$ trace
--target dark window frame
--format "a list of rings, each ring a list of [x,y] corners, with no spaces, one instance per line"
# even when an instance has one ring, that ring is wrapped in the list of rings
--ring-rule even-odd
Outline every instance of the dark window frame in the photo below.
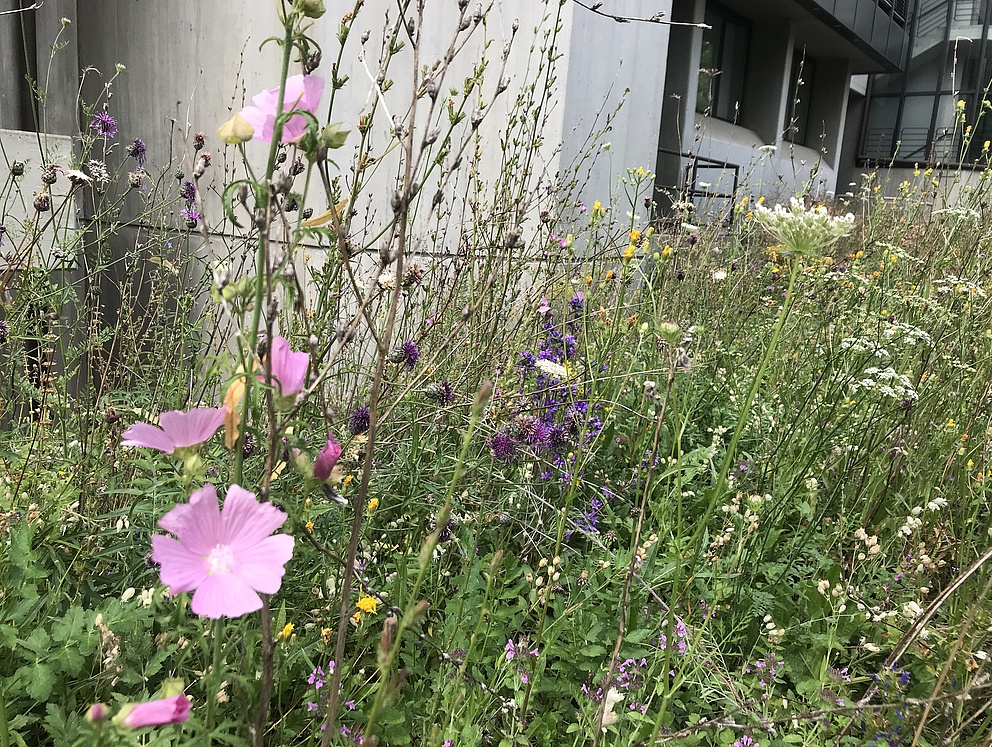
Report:
[[[747,71],[750,53],[752,25],[749,20],[714,0],[706,2],[705,23],[712,28],[703,30],[703,46],[700,56],[696,103],[696,112],[727,122],[739,123],[743,117]],[[728,28],[744,34],[742,49],[728,49]],[[708,42],[713,48],[712,63],[715,74],[704,73],[703,60]],[[735,79],[726,74],[730,69],[740,73]],[[728,58],[736,51],[737,57],[733,60]],[[704,83],[706,96],[702,96]]]

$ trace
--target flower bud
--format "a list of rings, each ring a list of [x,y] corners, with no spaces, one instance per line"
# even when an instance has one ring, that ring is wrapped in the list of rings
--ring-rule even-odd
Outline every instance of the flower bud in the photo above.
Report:
[[[109,709],[104,705],[100,703],[92,704],[85,715],[85,720],[90,723],[99,723],[106,719],[109,714]]]
[[[239,114],[235,114],[232,118],[220,126],[217,131],[218,136],[222,142],[232,144],[238,144],[247,142],[253,139],[255,132],[254,127],[250,124]]]

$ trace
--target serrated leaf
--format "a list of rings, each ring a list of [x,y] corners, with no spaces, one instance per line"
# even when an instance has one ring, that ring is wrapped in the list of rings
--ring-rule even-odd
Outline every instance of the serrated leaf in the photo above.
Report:
[[[25,690],[28,696],[36,701],[43,702],[47,701],[55,684],[56,678],[50,667],[43,663],[39,662],[22,668],[17,672],[26,682]]]

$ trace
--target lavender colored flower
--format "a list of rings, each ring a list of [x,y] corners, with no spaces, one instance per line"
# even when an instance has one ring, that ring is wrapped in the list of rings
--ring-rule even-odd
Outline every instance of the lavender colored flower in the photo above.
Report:
[[[370,411],[368,407],[363,405],[357,408],[352,414],[349,419],[349,430],[355,435],[366,433],[370,427]]]
[[[141,140],[136,138],[128,148],[128,155],[135,159],[135,160],[139,166],[143,166],[146,159],[147,148],[145,143]]]
[[[569,300],[568,304],[570,308],[574,313],[578,313],[583,310],[585,301],[583,293],[579,292],[573,298]]]
[[[201,217],[195,207],[191,206],[188,206],[180,211],[181,218],[183,218],[188,229],[195,229],[197,226]]]
[[[96,132],[99,137],[106,138],[112,138],[116,137],[118,131],[116,118],[105,112],[97,112],[93,117],[90,123],[90,127]]]
[[[508,462],[512,460],[516,455],[518,445],[516,440],[508,434],[503,432],[498,432],[489,437],[487,444],[491,450],[493,458],[498,461]]]
[[[390,354],[389,359],[391,362],[405,365],[408,370],[413,370],[420,355],[418,346],[411,340],[407,340],[395,348]]]
[[[446,405],[450,403],[454,396],[454,391],[450,382],[444,379],[443,381],[429,384],[424,391],[427,396],[441,405]]]
[[[187,180],[182,183],[179,194],[184,199],[189,203],[193,203],[196,199],[196,188],[193,182]]]

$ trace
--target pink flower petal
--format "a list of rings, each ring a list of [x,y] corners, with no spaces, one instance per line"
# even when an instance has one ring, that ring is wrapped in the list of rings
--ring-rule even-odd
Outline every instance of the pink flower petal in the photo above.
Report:
[[[189,719],[190,703],[185,695],[180,694],[173,697],[125,706],[126,710],[121,712],[119,723],[128,728],[138,728],[184,722]]]
[[[322,482],[328,480],[342,452],[342,447],[330,433],[328,436],[325,445],[315,460],[313,467],[313,474],[316,479]]]
[[[285,570],[284,565],[293,557],[294,537],[284,534],[267,537],[253,547],[236,551],[236,565],[231,571],[259,593],[274,594],[279,590]]]
[[[203,556],[194,553],[175,539],[162,535],[154,535],[152,539],[152,559],[161,565],[161,577],[163,584],[169,586],[173,595],[192,590],[204,582],[208,574],[208,566]]]
[[[190,551],[199,555],[206,556],[223,540],[223,526],[215,487],[208,483],[191,495],[187,510],[171,518],[169,522],[175,527],[174,534]]]
[[[191,608],[194,613],[213,619],[224,617],[238,617],[261,608],[262,600],[246,581],[231,573],[218,572],[208,576],[199,586],[192,599]]]
[[[175,444],[171,437],[160,428],[148,423],[135,423],[124,432],[121,444],[125,446],[135,446],[155,449],[168,453],[173,453]]]
[[[309,354],[302,352],[292,352],[289,347],[289,341],[280,336],[276,336],[272,341],[270,349],[270,364],[273,382],[278,385],[280,393],[284,396],[290,396],[298,393],[302,390],[309,362]],[[260,381],[266,381],[263,373],[258,377]]]
[[[227,493],[222,513],[222,530],[216,542],[227,545],[237,553],[243,549],[253,547],[270,535],[285,522],[288,514],[270,503],[262,503],[257,500],[254,494],[237,485],[231,485]]]
[[[172,439],[177,448],[199,445],[212,437],[223,423],[227,408],[196,408],[187,412],[181,411],[175,411],[165,412],[160,415],[160,421],[163,429]]]

